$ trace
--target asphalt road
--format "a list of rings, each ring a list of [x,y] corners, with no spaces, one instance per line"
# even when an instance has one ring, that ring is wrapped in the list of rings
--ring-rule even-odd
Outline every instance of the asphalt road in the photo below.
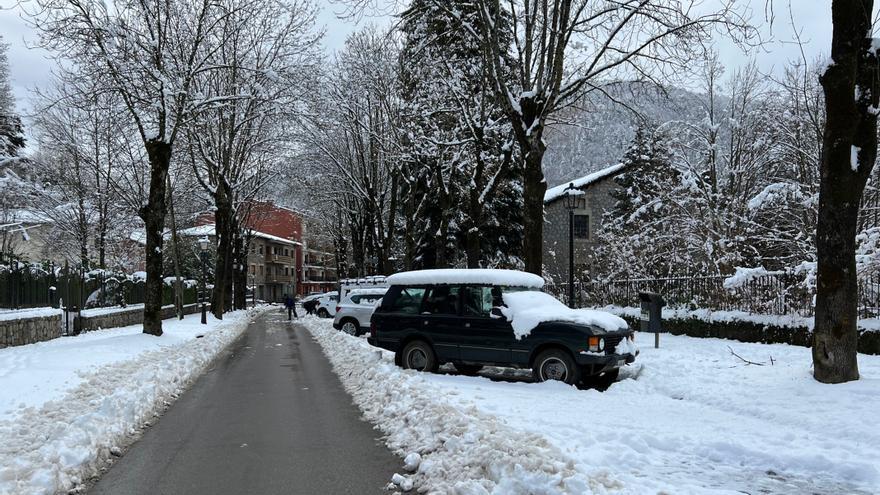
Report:
[[[342,387],[318,345],[303,327],[286,322],[286,314],[272,313],[260,317],[230,348],[228,354],[194,384],[139,441],[134,444],[90,490],[90,494],[358,494],[381,493],[395,471],[400,471],[401,461],[378,440],[379,433],[360,418],[360,413]]]

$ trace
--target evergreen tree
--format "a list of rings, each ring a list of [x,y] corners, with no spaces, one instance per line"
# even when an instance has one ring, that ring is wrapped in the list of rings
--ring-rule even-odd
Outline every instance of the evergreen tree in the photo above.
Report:
[[[602,241],[595,254],[594,267],[604,271],[603,276],[658,276],[667,275],[680,267],[685,255],[684,240],[671,221],[674,204],[674,194],[681,186],[681,174],[672,164],[671,155],[662,133],[649,131],[641,126],[623,157],[624,171],[613,179],[617,187],[610,195],[616,201],[603,220]]]
[[[404,44],[400,59],[400,72],[406,111],[403,125],[406,138],[401,160],[403,170],[401,234],[405,237],[405,265],[410,268],[423,268],[465,265],[476,267],[518,255],[519,247],[510,242],[521,242],[521,208],[513,207],[521,196],[520,178],[512,158],[515,148],[509,145],[512,135],[489,85],[479,44],[460,29],[460,15],[477,24],[482,21],[471,1],[455,0],[457,16],[429,1],[415,0],[403,15]]]
[[[0,165],[4,165],[11,158],[18,157],[25,144],[22,125],[19,117],[14,114],[14,97],[12,93],[10,82],[10,73],[7,54],[8,44],[4,43],[0,34]]]

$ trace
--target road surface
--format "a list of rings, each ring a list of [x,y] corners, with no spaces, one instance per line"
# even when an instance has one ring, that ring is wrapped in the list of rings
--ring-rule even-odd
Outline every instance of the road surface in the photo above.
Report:
[[[262,316],[230,347],[229,352],[166,412],[164,416],[137,441],[87,493],[92,494],[303,494],[358,494],[383,493],[394,472],[400,471],[401,461],[378,440],[379,432],[360,418],[360,413],[340,384],[319,346],[302,326],[286,322],[286,314],[272,312]]]

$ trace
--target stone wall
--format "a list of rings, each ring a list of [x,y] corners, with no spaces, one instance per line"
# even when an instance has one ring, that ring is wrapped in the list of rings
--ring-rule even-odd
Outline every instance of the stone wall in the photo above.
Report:
[[[61,336],[61,313],[55,315],[34,317],[22,319],[0,320],[0,348],[30,344],[49,340],[57,338]]]
[[[568,282],[569,246],[569,216],[565,203],[565,199],[561,199],[545,204],[545,220],[543,238],[543,246],[545,273],[556,282]],[[613,207],[614,200],[609,193],[618,187],[611,176],[591,184],[583,189],[586,208],[575,210],[575,214],[589,215],[589,239],[574,239],[576,277],[579,272],[589,269],[587,259],[591,251],[599,244],[597,235],[601,232],[604,213]]]
[[[143,323],[143,306],[139,307],[91,316],[81,316],[79,320],[79,328],[81,332],[91,331],[106,328],[111,328],[135,325]],[[162,319],[168,319],[177,316],[173,305],[169,305],[162,308]],[[201,311],[198,304],[184,305],[184,314],[192,314]]]

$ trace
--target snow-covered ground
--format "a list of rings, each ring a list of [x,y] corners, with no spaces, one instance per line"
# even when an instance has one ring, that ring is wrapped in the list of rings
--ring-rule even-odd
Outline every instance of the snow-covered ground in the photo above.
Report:
[[[327,321],[307,317],[306,322],[364,415],[385,433],[388,446],[402,455],[419,453],[422,461],[414,474],[401,473],[395,479],[399,487],[410,482],[431,492],[468,494],[645,493],[733,493],[834,494],[880,493],[880,360],[880,356],[859,356],[862,380],[840,385],[823,385],[810,378],[810,349],[785,345],[769,345],[662,335],[660,349],[653,349],[653,337],[643,334],[636,336],[643,352],[625,378],[605,392],[581,390],[558,383],[537,383],[404,371],[393,365],[392,354],[369,346],[365,340],[335,332]],[[728,346],[745,359],[766,365],[747,364],[731,353]]]
[[[256,310],[231,313],[221,322],[210,316],[208,325],[200,325],[200,314],[189,315],[183,320],[167,320],[163,322],[164,335],[159,338],[143,334],[141,325],[92,332],[24,346],[0,349],[0,494],[32,494],[65,492],[80,485],[82,481],[97,473],[110,455],[125,446],[125,442],[203,371],[218,353],[244,331],[252,316]]]

